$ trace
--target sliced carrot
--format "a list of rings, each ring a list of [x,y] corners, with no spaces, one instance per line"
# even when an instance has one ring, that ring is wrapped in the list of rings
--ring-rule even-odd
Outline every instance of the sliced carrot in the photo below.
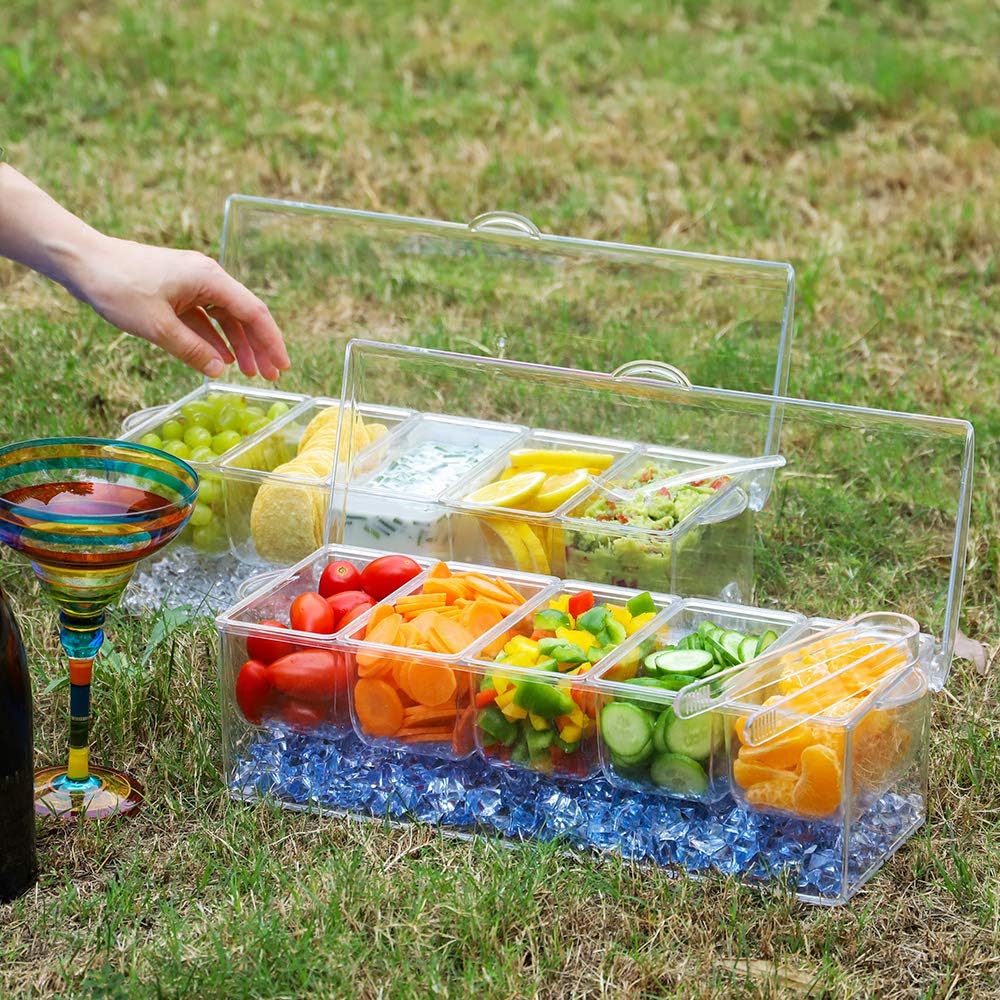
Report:
[[[402,692],[406,692],[403,680],[405,670],[408,666],[410,661],[402,659],[397,659],[392,663],[391,672],[392,681]]]
[[[507,630],[482,649],[477,658],[486,659],[493,659],[499,654],[515,632],[515,630]]]
[[[390,657],[378,656],[370,654],[366,655],[364,665],[360,661],[360,655],[356,658],[358,661],[357,670],[358,676],[362,678],[372,678],[383,677],[391,671],[394,660]]]
[[[382,621],[392,616],[395,613],[391,604],[378,604],[371,612],[367,625],[366,636],[370,635],[371,631]]]
[[[395,604],[396,612],[404,615],[411,614],[416,614],[426,610],[442,607],[446,604],[446,598],[444,594],[432,594],[407,595],[398,599]]]
[[[431,628],[429,638],[432,645],[439,643],[445,647],[441,652],[457,653],[469,646],[475,638],[468,629],[457,623],[438,616]]]
[[[400,628],[403,623],[403,617],[393,612],[390,616],[383,616],[375,626],[368,629],[366,636],[366,641],[383,645],[394,645]],[[359,653],[358,657],[359,661],[368,654]]]
[[[363,678],[354,686],[355,708],[361,727],[368,733],[375,736],[392,736],[402,727],[404,709],[397,693],[391,685],[380,679]]]
[[[417,702],[425,706],[441,706],[454,697],[457,687],[457,681],[453,670],[444,664],[411,662],[407,670],[401,674],[404,683],[402,687]]]
[[[454,704],[434,708],[416,705],[404,710],[404,726],[412,726],[437,724],[442,725],[446,722],[452,722],[458,714]]]
[[[468,585],[479,594],[494,600],[501,604],[510,604],[521,605],[524,601],[524,597],[502,580],[487,578],[473,573],[465,574],[465,579]]]
[[[446,602],[450,605],[467,594],[467,589],[458,579],[430,579],[425,582],[423,589],[424,594],[444,594]]]
[[[410,742],[429,742],[446,741],[452,738],[453,730],[451,726],[447,728],[440,728],[426,729],[422,728],[402,729],[398,731],[395,735],[400,738],[404,738]]]
[[[452,574],[448,566],[443,562],[438,562],[430,571],[428,575],[428,579],[445,579],[450,578]]]
[[[468,608],[466,624],[472,634],[476,636],[481,636],[502,621],[503,617],[496,605],[482,600],[477,600]]]

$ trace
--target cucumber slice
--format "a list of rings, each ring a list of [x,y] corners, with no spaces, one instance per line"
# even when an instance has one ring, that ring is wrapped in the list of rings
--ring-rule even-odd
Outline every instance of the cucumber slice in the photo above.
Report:
[[[746,637],[741,633],[733,631],[727,631],[721,636],[720,640],[721,644],[731,657],[735,659],[737,663],[740,662],[740,645]]]
[[[708,778],[703,768],[694,760],[682,754],[666,752],[658,755],[654,758],[650,767],[650,778],[657,786],[677,794],[693,796],[704,794],[709,785]]]
[[[672,708],[668,707],[659,717],[653,733],[652,746],[657,755],[667,752],[666,733],[667,729],[671,723],[671,720],[675,717]]]
[[[707,620],[700,623],[697,631],[699,635],[703,637],[710,636],[717,630],[717,626],[709,620]]]
[[[666,727],[664,737],[665,746],[669,751],[698,760],[706,760],[722,746],[724,734],[722,717],[715,713],[708,713],[683,720],[674,716]]]
[[[635,757],[645,751],[647,744],[651,743],[653,732],[653,725],[647,713],[632,703],[624,701],[615,701],[605,707],[600,714],[600,725],[602,737],[611,752],[625,758]]]
[[[729,652],[715,636],[707,636],[704,641],[707,651],[711,652],[716,662],[723,666],[732,666],[737,664],[739,660]]]
[[[653,757],[654,753],[653,743],[650,740],[638,753],[631,755],[626,755],[612,752],[610,756],[616,767],[621,767],[622,769],[631,770],[645,763]]]
[[[687,649],[687,650],[664,651],[656,654],[655,662],[657,671],[663,674],[678,674],[699,675],[714,664],[712,654],[702,650]]]
[[[743,639],[739,647],[739,654],[741,662],[746,662],[754,658],[757,654],[757,649],[759,640],[755,637],[750,636]]]
[[[777,633],[772,630],[767,630],[759,638],[757,646],[756,655],[760,655],[779,638]]]

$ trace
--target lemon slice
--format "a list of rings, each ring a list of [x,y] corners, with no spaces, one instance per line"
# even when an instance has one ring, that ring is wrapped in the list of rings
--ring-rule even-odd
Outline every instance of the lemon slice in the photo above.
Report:
[[[501,566],[510,565],[522,571],[531,572],[533,568],[533,560],[518,531],[519,526],[512,523],[495,519],[491,519],[484,522],[484,526],[499,539],[501,546],[498,550],[492,544],[490,547],[497,564]]]
[[[540,512],[552,512],[589,484],[590,480],[587,469],[578,469],[572,472],[548,476],[539,490],[531,499],[532,508]]]
[[[532,560],[534,573],[549,574],[549,562],[544,547],[532,527],[527,524],[516,524],[521,541]]]
[[[616,456],[609,454],[568,450],[518,449],[512,451],[509,456],[511,464],[516,467],[548,467],[564,469],[568,471],[588,467],[606,470],[614,461]]]
[[[534,496],[547,477],[542,472],[525,472],[506,480],[498,480],[480,488],[465,498],[470,502],[494,507],[515,508]]]

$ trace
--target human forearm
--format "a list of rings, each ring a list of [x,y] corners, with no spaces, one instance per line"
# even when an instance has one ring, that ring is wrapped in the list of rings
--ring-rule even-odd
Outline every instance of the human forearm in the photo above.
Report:
[[[8,257],[53,278],[115,326],[161,347],[208,377],[217,377],[235,359],[243,373],[274,379],[290,365],[281,334],[265,304],[209,258],[197,252],[146,246],[101,234],[55,202],[51,197],[8,165],[0,164],[0,256]]]
[[[108,239],[64,208],[32,182],[7,164],[0,164],[0,256],[8,257],[59,282],[78,298],[87,299],[85,290],[88,259],[101,252],[101,247]]]

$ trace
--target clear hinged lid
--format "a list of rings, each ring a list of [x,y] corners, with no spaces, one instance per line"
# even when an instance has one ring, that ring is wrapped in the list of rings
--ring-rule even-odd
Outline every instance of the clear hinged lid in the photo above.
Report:
[[[910,615],[933,641],[925,665],[929,684],[938,689],[946,682],[959,620],[969,515],[974,431],[967,421],[675,384],[641,375],[604,374],[359,340],[348,344],[341,396],[345,421],[359,404],[395,405],[421,412],[519,424],[530,428],[734,458],[780,454],[785,464],[745,471],[737,484],[745,500],[731,513],[747,530],[716,533],[711,548],[703,544],[723,519],[710,501],[680,522],[671,552],[645,549],[649,561],[690,555],[676,593],[695,596],[699,570],[725,583],[727,563],[743,561],[752,548],[754,594],[741,593],[743,602],[839,620],[875,611]],[[354,487],[349,482],[332,492],[327,536],[339,539]],[[609,554],[624,561],[637,553],[634,541]],[[348,468],[353,456],[340,454],[337,461]]]
[[[787,391],[793,325],[794,273],[789,264],[715,256],[545,234],[525,216],[502,212],[486,212],[467,223],[447,222],[232,194],[226,204],[220,260],[231,273],[265,298],[285,334],[294,365],[285,382],[306,392],[337,395],[344,342],[355,337],[571,367],[610,371],[639,358],[675,365],[697,384],[779,394]]]

